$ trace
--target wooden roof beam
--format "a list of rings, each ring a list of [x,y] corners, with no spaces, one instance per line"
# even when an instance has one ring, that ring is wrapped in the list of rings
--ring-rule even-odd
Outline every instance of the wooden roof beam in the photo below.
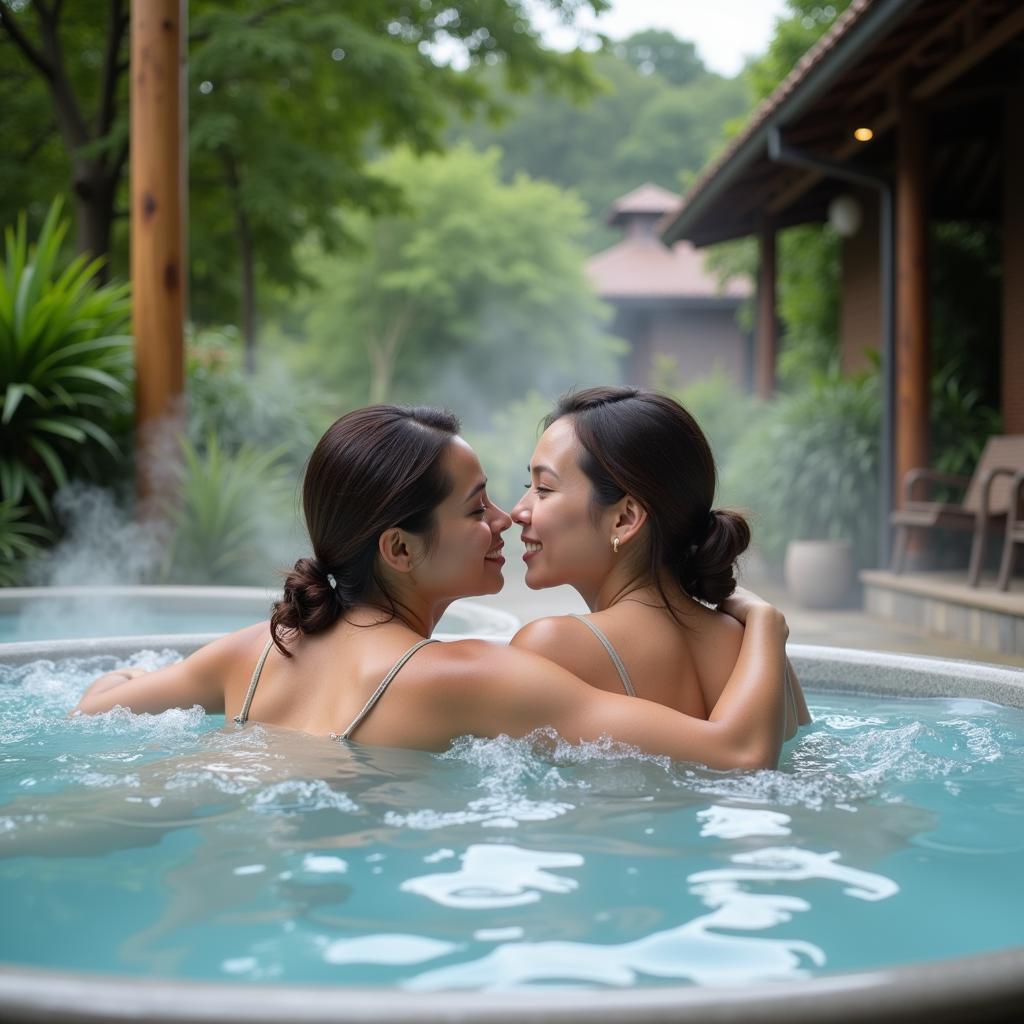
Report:
[[[767,204],[767,209],[770,214],[777,214],[796,201],[813,187],[825,179],[826,175],[816,171],[805,173],[795,182],[779,194]],[[872,126],[877,136],[890,128],[896,123],[897,117],[895,108],[890,108],[878,117],[873,119]],[[852,139],[843,144],[832,158],[841,162],[849,159],[854,153],[863,148],[865,144]]]
[[[945,64],[916,85],[911,92],[912,97],[917,100],[928,99],[983,60],[1002,46],[1024,31],[1024,7],[1020,7],[982,35],[953,60]]]
[[[958,24],[977,12],[979,0],[967,0],[969,1],[955,6],[951,15],[937,24],[922,36],[882,75],[873,77],[866,86],[856,92],[850,97],[847,105],[852,109],[856,108],[892,83],[904,70],[914,62],[934,43],[956,29]]]

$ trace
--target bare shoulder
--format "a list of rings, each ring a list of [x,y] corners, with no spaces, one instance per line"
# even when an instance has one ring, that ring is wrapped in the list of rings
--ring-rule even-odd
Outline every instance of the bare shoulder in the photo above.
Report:
[[[570,616],[547,616],[527,623],[516,633],[511,642],[512,646],[533,652],[557,661],[557,655],[564,651],[566,642],[578,637],[580,628],[579,623]]]
[[[460,683],[476,683],[515,672],[516,668],[532,665],[538,659],[528,650],[512,648],[504,643],[475,639],[444,641],[429,646],[416,657],[419,661],[417,676],[425,686],[439,685],[446,687]]]
[[[261,622],[221,636],[195,651],[187,660],[193,664],[215,671],[228,671],[242,663],[252,662],[253,666],[260,655],[264,646],[271,639],[268,622]]]

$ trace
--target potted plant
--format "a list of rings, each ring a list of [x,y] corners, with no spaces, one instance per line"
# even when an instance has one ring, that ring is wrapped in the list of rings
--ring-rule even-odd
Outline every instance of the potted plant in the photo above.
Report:
[[[736,445],[726,473],[725,488],[729,496],[752,509],[756,544],[768,556],[783,557],[787,586],[801,606],[822,608],[840,606],[850,594],[855,567],[873,562],[876,553],[878,514],[879,403],[877,373],[845,377],[837,370],[815,377],[805,388],[776,399]]]

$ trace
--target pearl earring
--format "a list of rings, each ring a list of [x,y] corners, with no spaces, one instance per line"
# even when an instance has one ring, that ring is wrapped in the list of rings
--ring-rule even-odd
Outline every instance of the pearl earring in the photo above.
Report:
[[[613,552],[616,554],[618,553],[620,544],[620,539],[616,535],[612,541]]]

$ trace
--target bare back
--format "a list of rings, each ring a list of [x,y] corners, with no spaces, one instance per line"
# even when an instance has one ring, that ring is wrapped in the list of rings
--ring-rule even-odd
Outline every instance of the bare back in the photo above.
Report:
[[[686,599],[678,622],[662,607],[630,599],[588,616],[614,647],[629,674],[638,696],[705,720],[717,702],[736,663],[743,637],[743,627],[729,616]],[[539,620],[524,627],[512,643],[542,654],[596,687],[613,692],[622,692],[623,684],[615,664],[596,636],[575,620],[569,616]]]
[[[429,703],[423,691],[431,688],[438,666],[402,628],[384,631],[343,624],[325,633],[305,638],[289,647],[293,657],[287,658],[272,645],[262,667],[247,715],[248,719],[315,734],[345,735],[364,710],[369,710],[350,736],[362,742],[427,748],[444,746],[446,728],[437,729],[425,704]],[[241,632],[236,656],[225,659],[225,712],[231,718],[242,708],[252,677],[252,671],[265,651],[269,633],[266,623]],[[366,708],[384,681],[402,692],[396,696],[383,691],[370,709]]]

